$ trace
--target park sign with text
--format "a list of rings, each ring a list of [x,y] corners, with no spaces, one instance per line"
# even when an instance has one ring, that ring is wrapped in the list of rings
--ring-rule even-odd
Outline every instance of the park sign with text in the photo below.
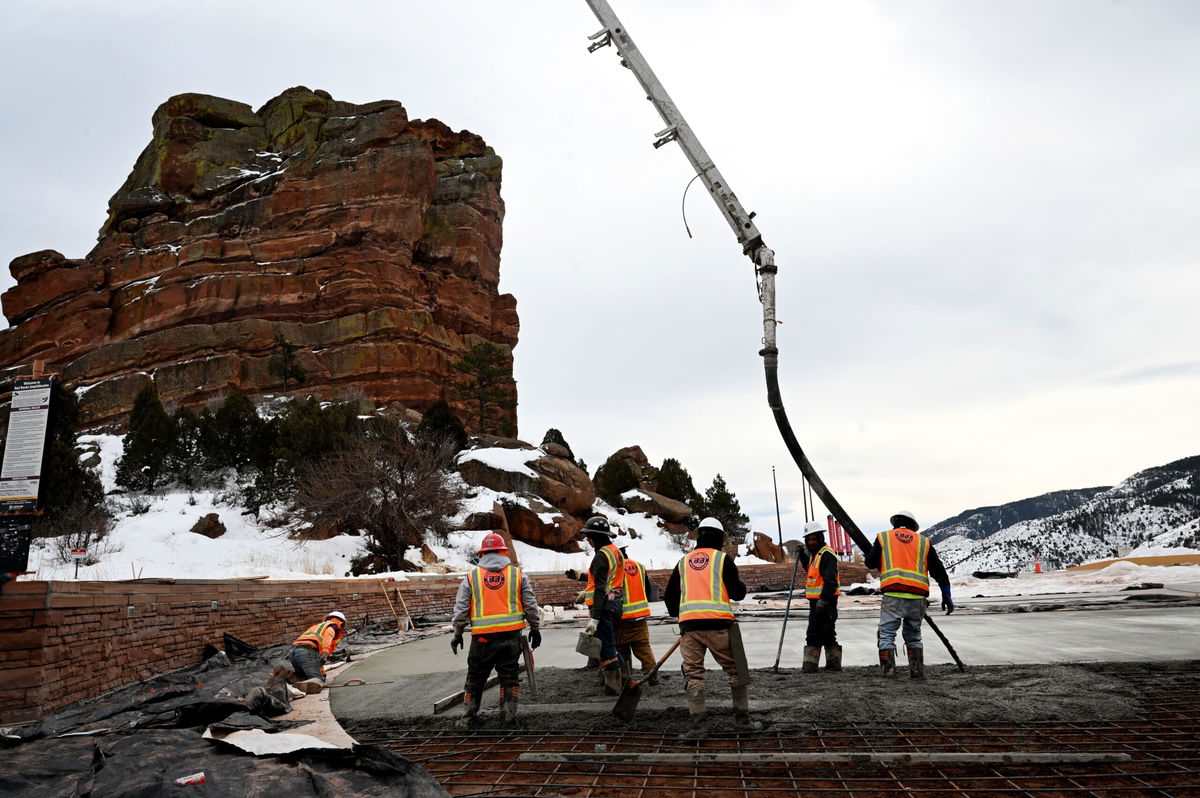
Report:
[[[3,464],[0,468],[0,512],[9,513],[33,512],[37,509],[43,460],[48,424],[52,377],[17,378],[14,383]]]

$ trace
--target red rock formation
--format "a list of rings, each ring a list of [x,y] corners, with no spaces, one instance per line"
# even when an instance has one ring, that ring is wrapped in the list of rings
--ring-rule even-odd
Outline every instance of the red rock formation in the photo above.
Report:
[[[294,87],[255,111],[242,103],[192,93],[173,97],[155,111],[153,139],[112,201],[96,247],[81,261],[48,250],[19,257],[9,267],[18,284],[3,294],[3,309],[12,327],[0,333],[0,366],[14,371],[40,358],[81,394],[82,421],[89,426],[124,421],[138,390],[152,378],[164,402],[196,406],[235,389],[253,395],[282,393],[278,339],[299,347],[294,360],[307,378],[288,392],[331,398],[366,397],[380,405],[395,401],[424,409],[452,383],[452,363],[477,342],[491,341],[510,353],[518,338],[515,298],[497,293],[504,205],[499,194],[501,159],[476,134],[452,131],[439,121],[411,121],[400,103],[389,101],[360,105],[336,101],[324,92]]]
[[[749,551],[752,555],[771,563],[781,563],[785,561],[785,554],[783,548],[762,533],[754,532],[752,545]]]

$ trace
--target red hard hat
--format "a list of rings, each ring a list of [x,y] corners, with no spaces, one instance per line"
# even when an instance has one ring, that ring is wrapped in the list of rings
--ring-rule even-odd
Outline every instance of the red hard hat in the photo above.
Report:
[[[484,537],[479,550],[480,554],[492,551],[508,552],[508,549],[503,537],[497,533],[493,532],[488,534]]]

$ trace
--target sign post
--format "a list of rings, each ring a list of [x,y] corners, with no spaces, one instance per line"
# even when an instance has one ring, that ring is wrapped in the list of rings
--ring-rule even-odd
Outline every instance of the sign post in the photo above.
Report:
[[[41,363],[36,362],[33,377],[19,377],[14,380],[5,450],[0,470],[0,573],[21,573],[27,571],[29,550],[32,534],[32,517],[41,513],[38,509],[44,456],[49,419],[52,376],[42,376]]]
[[[78,580],[78,573],[80,561],[86,558],[88,553],[86,549],[71,549],[70,555],[75,561],[75,579]]]

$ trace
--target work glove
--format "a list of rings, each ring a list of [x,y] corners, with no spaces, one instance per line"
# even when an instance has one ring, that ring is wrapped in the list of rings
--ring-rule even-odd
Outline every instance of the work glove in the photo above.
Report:
[[[584,577],[575,569],[567,569],[565,572],[565,576],[572,580],[578,581],[582,581]]]
[[[585,629],[585,633],[589,636],[595,636],[598,626],[598,620],[592,617],[589,621]]]
[[[451,647],[453,654],[457,656],[459,650],[463,645],[463,635],[460,633],[456,633],[451,641]]]
[[[944,590],[942,593],[942,607],[946,615],[951,614],[954,610],[954,603],[949,590]]]
[[[814,613],[818,615],[825,615],[829,610],[829,602],[823,598],[817,600],[813,606]]]
[[[541,643],[541,634],[539,629],[532,629],[529,636],[531,650],[539,647]]]
[[[591,596],[592,592],[585,588],[578,593],[575,598],[575,603],[580,604],[585,604],[589,596]]]

